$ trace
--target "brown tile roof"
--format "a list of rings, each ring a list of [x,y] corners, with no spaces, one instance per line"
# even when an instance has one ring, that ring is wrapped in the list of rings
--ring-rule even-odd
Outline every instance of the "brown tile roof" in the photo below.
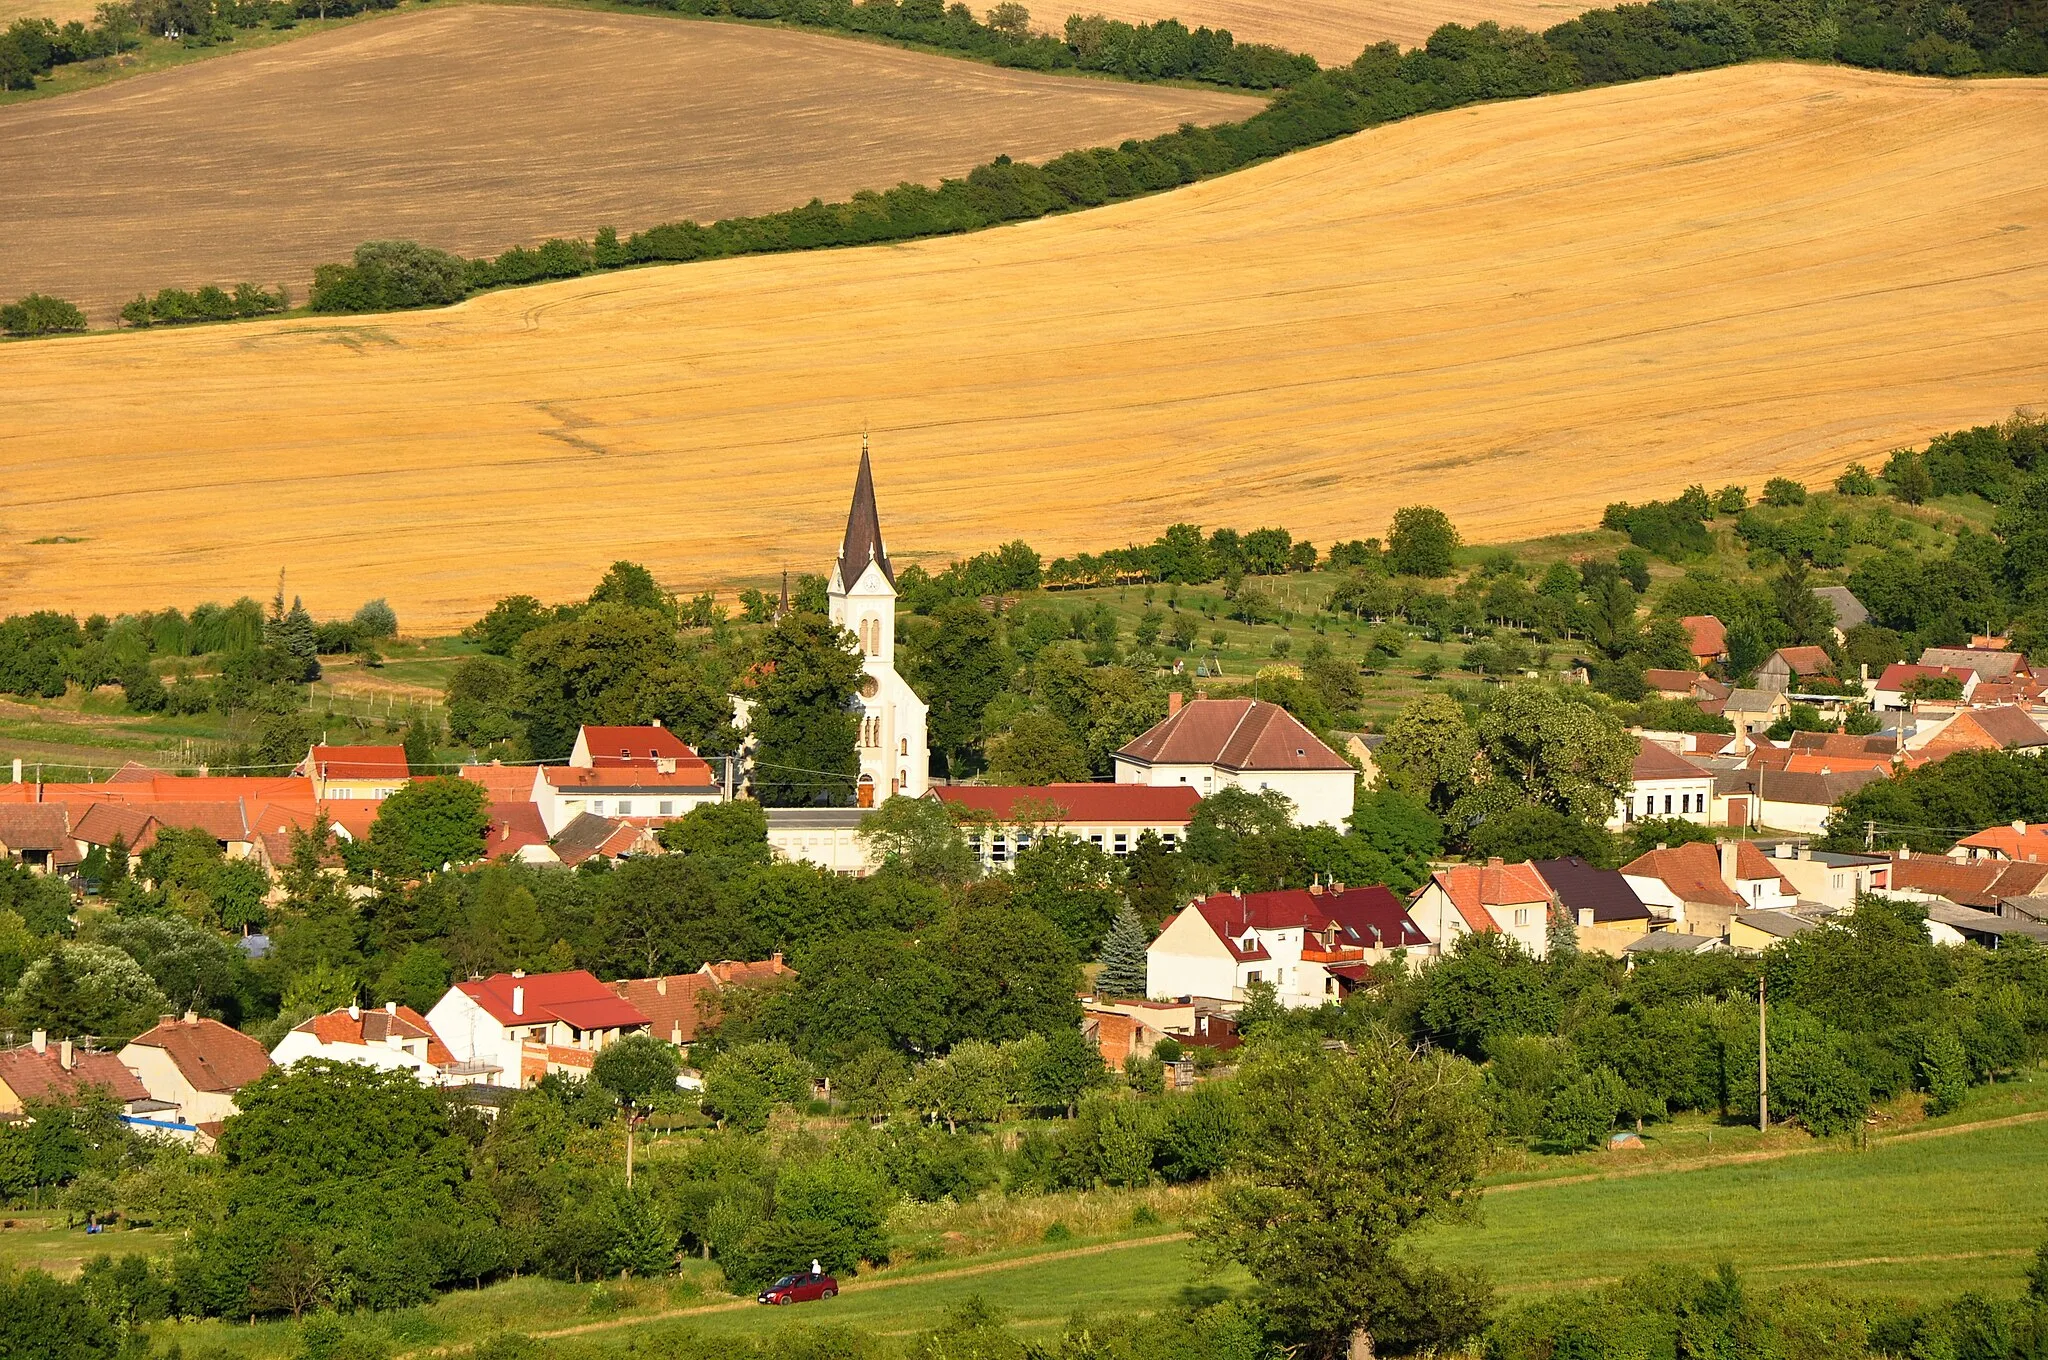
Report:
[[[1622,873],[1660,879],[1682,902],[1738,908],[1747,906],[1749,902],[1721,879],[1719,845],[1705,843],[1692,843],[1648,852],[1623,867]],[[1736,877],[1740,880],[1776,880],[1783,895],[1796,897],[1796,889],[1754,844],[1745,840],[1737,844]]]
[[[1638,751],[1632,767],[1632,777],[1637,781],[1665,779],[1697,779],[1711,777],[1708,772],[1662,745],[1647,738],[1638,738]]]
[[[1041,786],[939,786],[931,794],[940,802],[1005,820],[1044,820],[1065,823],[1126,823],[1136,825],[1185,825],[1190,821],[1200,797],[1198,790],[1186,785],[1153,785],[1122,783],[1058,783]]]
[[[109,846],[118,835],[128,850],[138,853],[150,849],[154,844],[159,823],[148,808],[129,805],[97,803],[83,808],[74,830],[75,838],[90,845]]]
[[[795,976],[795,971],[784,963],[782,954],[778,951],[767,960],[755,961],[742,961],[728,960],[706,964],[704,968],[723,983],[730,985],[755,985]]]
[[[0,846],[11,852],[34,851],[57,851],[74,848],[69,830],[67,810],[64,806],[49,804],[30,804],[15,806],[0,806]]]
[[[103,1088],[124,1103],[149,1098],[139,1078],[112,1053],[74,1049],[73,1065],[68,1071],[62,1066],[60,1042],[49,1042],[40,1054],[31,1045],[0,1051],[0,1081],[22,1101],[48,1101],[72,1098],[87,1087]]]
[[[553,839],[552,845],[563,864],[573,867],[595,856],[613,858],[645,848],[649,833],[642,827],[585,812],[572,819]]]
[[[1991,860],[1960,863],[1936,856],[1915,855],[1908,857],[1893,856],[1887,882],[1890,888],[1931,893],[1962,905],[1987,908],[2008,897],[2027,896],[2041,892],[2044,880],[2048,880],[2048,864]]]
[[[1271,703],[1242,699],[1212,700],[1193,700],[1122,748],[1117,756],[1149,764],[1213,765],[1228,770],[1339,770],[1351,768],[1286,710]]]
[[[134,1045],[161,1049],[168,1055],[192,1087],[205,1092],[234,1093],[272,1067],[271,1058],[258,1041],[218,1021],[204,1018],[166,1020],[131,1041]]]
[[[1645,669],[1643,676],[1644,683],[1650,690],[1665,693],[1691,694],[1696,684],[1703,678],[1702,673],[1697,671],[1656,668]]]
[[[1740,793],[1757,794],[1761,782],[1761,798],[1768,802],[1782,802],[1824,807],[1835,806],[1850,794],[1886,775],[1874,768],[1835,771],[1827,774],[1789,770],[1764,772],[1752,767],[1720,772],[1716,777],[1716,793]]]
[[[1784,660],[1791,671],[1798,676],[1833,675],[1834,663],[1825,648],[1817,646],[1789,646],[1779,648],[1774,655]]]
[[[702,971],[658,978],[620,980],[609,984],[616,993],[648,1018],[650,1034],[674,1045],[691,1043],[703,1030],[716,1024],[720,1014],[719,994],[722,986],[717,978]]]
[[[1955,648],[1926,648],[1917,661],[1920,666],[1955,667],[1973,669],[1982,679],[2003,679],[2011,677],[2015,672],[2028,670],[2025,654],[1999,649]]]
[[[509,766],[493,763],[486,765],[463,765],[460,770],[460,778],[484,785],[494,802],[511,803],[532,800],[536,774],[532,767],[520,766]]]
[[[1890,757],[1899,751],[1897,737],[1876,735],[1857,736],[1839,732],[1818,732],[1796,731],[1791,735],[1790,744],[1792,750],[1835,755]]]

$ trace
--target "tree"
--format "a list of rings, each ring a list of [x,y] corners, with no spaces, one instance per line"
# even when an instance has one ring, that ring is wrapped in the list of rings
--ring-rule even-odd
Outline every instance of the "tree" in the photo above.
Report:
[[[423,714],[414,717],[404,729],[402,742],[409,771],[416,776],[435,768],[436,745],[438,740],[437,723],[431,718]]]
[[[1050,783],[1086,781],[1091,775],[1086,751],[1060,719],[1038,708],[1019,713],[1006,730],[987,741],[988,775],[992,782],[1005,785],[1042,785]]]
[[[1422,800],[1435,814],[1447,814],[1471,788],[1479,742],[1458,704],[1447,696],[1431,694],[1414,701],[1387,729],[1386,738],[1374,755],[1390,787]]]
[[[1108,1085],[1109,1075],[1098,1048],[1075,1027],[1031,1035],[1012,1046],[1016,1085],[1025,1103],[1041,1108],[1061,1108],[1071,1118],[1082,1095]]]
[[[1443,512],[1427,506],[1411,506],[1396,510],[1389,532],[1386,559],[1394,574],[1424,577],[1442,577],[1451,574],[1454,553],[1461,541],[1458,532]]]
[[[1940,1027],[1928,1037],[1919,1064],[1920,1083],[1929,1095],[1928,1114],[1937,1116],[1949,1113],[1960,1107],[1969,1085],[1971,1076],[1969,1058],[1961,1041],[1952,1029]]]
[[[1367,1337],[1376,1354],[1399,1355],[1454,1349],[1476,1334],[1484,1320],[1485,1294],[1476,1281],[1440,1269],[1399,1244],[1422,1226],[1462,1216],[1477,1199],[1477,1177],[1488,1148],[1486,1120],[1470,1069],[1441,1055],[1415,1056],[1390,1036],[1373,1032],[1345,1051],[1327,1051],[1310,1039],[1268,1040],[1250,1045],[1238,1081],[1244,1127],[1233,1161],[1235,1174],[1223,1183],[1196,1234],[1202,1252],[1211,1262],[1240,1264],[1252,1274],[1257,1302],[1283,1341],[1320,1360],[1360,1353]]]
[[[991,1123],[1001,1118],[1009,1103],[1009,1093],[1015,1079],[1007,1054],[995,1044],[974,1038],[957,1043],[946,1057],[921,1064],[913,1075],[904,1099],[913,1109],[929,1119],[945,1123],[949,1133],[957,1133],[960,1123]]]
[[[523,723],[533,756],[545,759],[569,755],[581,724],[638,724],[650,716],[654,687],[660,677],[684,664],[672,622],[657,611],[606,601],[591,606],[577,616],[526,631],[515,646],[522,675],[514,713]]]
[[[973,599],[955,599],[937,606],[928,621],[914,619],[903,635],[902,675],[930,708],[926,727],[931,744],[945,756],[949,770],[959,773],[967,765],[982,736],[982,718],[990,702],[1006,687],[1013,661],[999,639],[996,620]]]
[[[1102,944],[1100,969],[1095,980],[1095,988],[1101,994],[1112,997],[1143,997],[1147,991],[1149,933],[1134,911],[1127,905],[1118,911]]]
[[[950,1033],[1002,1042],[1021,1037],[1027,1033],[1079,1026],[1082,1017],[1077,999],[1081,972],[1063,933],[1036,912],[1010,905],[967,905],[930,938],[933,960],[947,976]]]
[[[618,1099],[638,1102],[654,1095],[674,1092],[681,1058],[671,1045],[650,1034],[636,1034],[624,1037],[601,1050],[593,1062],[591,1078]]]
[[[1835,480],[1834,487],[1837,494],[1854,497],[1875,496],[1879,489],[1876,477],[1863,463],[1851,463]]]
[[[748,799],[729,802],[699,804],[681,819],[663,824],[657,835],[664,849],[672,853],[699,857],[715,865],[727,876],[749,867],[765,867],[775,860],[767,841],[768,822],[761,805]]]
[[[412,780],[382,801],[370,831],[370,856],[378,872],[394,878],[416,877],[447,865],[473,862],[482,855],[490,825],[488,792],[481,783],[452,776]]]
[[[49,1031],[54,1036],[81,1038],[89,1035],[108,1042],[122,1042],[145,1029],[169,1007],[167,999],[147,972],[125,951],[111,945],[65,942],[29,966],[20,978],[9,1004],[21,1024]]]
[[[766,1041],[740,1045],[719,1056],[705,1070],[703,1106],[723,1123],[750,1133],[765,1128],[771,1111],[779,1104],[793,1104],[808,1097],[812,1072],[785,1044]]]
[[[1594,864],[1607,865],[1616,861],[1614,839],[1602,826],[1567,815],[1549,807],[1521,804],[1488,816],[1466,834],[1467,851],[1475,858],[1497,857],[1510,862],[1576,856]]]
[[[78,1283],[63,1283],[41,1270],[0,1271],[0,1356],[42,1360],[112,1360],[123,1351],[121,1335]]]
[[[1496,931],[1461,935],[1445,956],[1424,970],[1418,1020],[1427,1034],[1474,1059],[1484,1055],[1488,1040],[1498,1035],[1543,1034],[1553,1030],[1558,1004],[1545,985],[1542,969],[1512,938]]]
[[[982,863],[946,806],[932,799],[916,799],[898,794],[862,818],[857,835],[881,866],[923,883],[939,886],[959,886],[979,876]]]
[[[693,971],[709,961],[754,956],[758,934],[721,889],[720,877],[712,864],[698,857],[671,855],[630,859],[605,877],[599,894],[596,926],[607,966],[646,977]]]
[[[1115,887],[1117,861],[1098,846],[1061,832],[1041,832],[1011,860],[1011,901],[1037,912],[1060,928],[1079,957],[1095,951],[1123,902]]]
[[[353,616],[353,621],[365,637],[380,640],[396,637],[399,630],[398,619],[394,610],[384,598],[380,597],[364,603]]]
[[[1474,814],[1498,810],[1528,801],[1587,822],[1605,822],[1620,791],[1631,784],[1638,743],[1613,715],[1565,698],[1541,685],[1520,684],[1504,687],[1493,706],[1481,715],[1475,734],[1486,772],[1480,786],[1462,801]]]
[[[555,620],[554,615],[531,595],[515,595],[500,599],[483,617],[463,630],[463,638],[479,643],[484,652],[492,656],[510,658],[521,638]]]
[[[763,662],[758,677],[751,723],[757,744],[754,784],[758,800],[765,806],[851,805],[860,767],[855,745],[860,720],[853,703],[863,666],[853,635],[818,614],[793,613],[767,631],[761,639]]]
[[[86,329],[86,318],[77,306],[65,300],[31,292],[14,304],[0,305],[0,328],[15,336],[38,336]]]
[[[673,616],[675,611],[673,598],[660,588],[647,568],[629,561],[621,560],[612,564],[589,597],[588,604],[611,603]]]

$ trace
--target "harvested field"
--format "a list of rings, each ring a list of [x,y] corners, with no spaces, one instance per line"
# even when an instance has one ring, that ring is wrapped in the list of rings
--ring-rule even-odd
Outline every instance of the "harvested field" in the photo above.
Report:
[[[91,336],[0,347],[0,456],[11,494],[0,514],[0,612],[43,606],[109,610],[267,591],[281,565],[314,608],[337,611],[385,594],[413,628],[462,621],[501,593],[580,596],[613,558],[641,559],[678,590],[823,567],[840,533],[861,427],[873,429],[882,507],[898,559],[979,549],[1021,534],[1048,553],[1127,542],[1176,521],[1283,525],[1316,541],[1378,533],[1400,504],[1441,505],[1477,540],[1504,540],[1593,523],[1605,502],[1833,469],[2048,396],[2048,81],[1923,81],[1821,66],[1759,65],[1421,118],[1148,200],[978,234],[899,246],[650,269],[496,294],[445,312]]]
[[[61,24],[74,19],[90,23],[96,10],[97,0],[0,0],[0,28],[22,17],[49,18]]]
[[[1452,22],[1473,24],[1487,19],[1540,32],[1577,15],[1601,0],[1302,0],[1301,4],[1272,0],[1109,0],[1103,4],[1076,4],[1072,9],[1136,23],[1172,16],[1188,25],[1227,29],[1240,41],[1270,43],[1315,55],[1325,65],[1349,64],[1368,45],[1391,40],[1404,48],[1418,46],[1441,25]]]
[[[211,282],[283,282],[302,299],[316,264],[345,257],[364,239],[411,238],[470,255],[592,230],[778,210],[906,181],[935,182],[1004,152],[1023,159],[1249,115],[1263,101],[1216,92],[1029,74],[822,35],[633,15],[474,5],[407,14],[56,99],[0,109],[0,242],[0,297],[37,290],[73,299],[103,322],[136,292]]]

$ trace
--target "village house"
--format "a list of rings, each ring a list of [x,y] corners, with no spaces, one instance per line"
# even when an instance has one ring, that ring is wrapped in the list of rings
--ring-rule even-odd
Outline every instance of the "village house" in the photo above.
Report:
[[[1755,739],[1791,711],[1790,701],[1783,692],[1752,688],[1736,688],[1715,705],[1702,705],[1732,723],[1737,736],[1736,747],[1738,751],[1746,750]]]
[[[1739,912],[1729,922],[1727,941],[1730,948],[1747,953],[1759,953],[1782,941],[1815,928],[1817,922],[1809,917],[1786,910],[1756,910]]]
[[[2037,756],[2048,749],[2048,733],[2025,709],[2009,705],[1964,708],[1943,721],[1923,727],[1910,744],[1906,762],[1911,765],[1931,763],[1963,751],[2010,751]]]
[[[366,1009],[354,1004],[308,1018],[288,1032],[269,1055],[274,1063],[285,1067],[308,1057],[349,1062],[380,1069],[408,1071],[425,1086],[438,1086],[457,1061],[420,1013],[391,1000],[383,1008]]]
[[[332,746],[314,745],[294,772],[311,780],[316,798],[322,802],[357,799],[380,800],[396,792],[410,780],[411,774],[403,745]]]
[[[1101,1002],[1090,999],[1083,1002],[1082,1034],[1098,1048],[1105,1063],[1117,1071],[1129,1056],[1149,1057],[1160,1041],[1175,1036],[1175,1026],[1192,1027],[1195,1007],[1191,1001]]]
[[[1050,834],[1066,835],[1115,856],[1128,855],[1148,831],[1169,851],[1180,847],[1201,795],[1190,785],[1057,783],[1041,786],[938,786],[928,794],[961,818],[970,847],[978,852],[986,869],[1006,864],[1037,838]]]
[[[135,1072],[150,1096],[166,1108],[172,1132],[208,1143],[217,1135],[220,1123],[236,1112],[235,1094],[271,1068],[271,1058],[258,1041],[221,1022],[187,1010],[183,1017],[165,1016],[154,1027],[130,1041],[119,1053],[120,1063]]]
[[[2002,682],[2029,675],[2030,667],[2025,654],[2007,650],[2006,639],[1986,639],[1972,641],[1997,642],[1996,646],[1976,646],[1948,648],[1932,647],[1924,649],[1916,663],[1922,667],[1967,669],[1975,673],[1981,682]]]
[[[2048,823],[2030,824],[2021,819],[2008,824],[1992,827],[1961,838],[1948,852],[1948,857],[1959,862],[1990,860],[2048,862]]]
[[[121,1104],[124,1122],[149,1118],[158,1108],[139,1078],[112,1053],[82,1048],[68,1038],[52,1044],[44,1030],[36,1029],[28,1045],[0,1051],[0,1121],[23,1114],[27,1104],[74,1101],[89,1089],[99,1089]]]
[[[580,729],[566,765],[541,765],[532,772],[531,797],[550,836],[558,838],[569,824],[582,814],[647,825],[681,817],[701,804],[722,801],[725,790],[708,763],[670,731],[658,723],[642,726],[587,726]]]
[[[1974,669],[1901,663],[1895,663],[1885,667],[1877,680],[1871,683],[1869,695],[1873,709],[1884,711],[1908,710],[1914,705],[1907,691],[1917,681],[1925,682],[1940,678],[1952,679],[1960,688],[1960,699],[1952,702],[1968,704],[1980,683],[1980,676]]]
[[[76,867],[81,857],[72,836],[66,806],[51,804],[32,804],[15,806],[0,806],[0,857],[22,864],[32,871],[45,874],[68,872]]]
[[[1449,951],[1460,937],[1472,933],[1499,933],[1512,939],[1532,956],[1541,959],[1547,954],[1550,916],[1556,898],[1542,876],[1531,863],[1507,864],[1497,856],[1481,864],[1452,865],[1435,870],[1410,903],[1409,913],[1439,954]]]
[[[1814,597],[1829,604],[1834,612],[1833,634],[1838,644],[1845,641],[1848,630],[1869,622],[1869,611],[1847,586],[1822,586],[1811,589]]]
[[[804,862],[843,876],[866,877],[881,866],[859,834],[860,825],[868,810],[857,808],[765,808],[768,844],[783,861]]]
[[[1701,701],[1724,701],[1732,688],[1700,671],[1657,668],[1645,669],[1643,677],[1646,691],[1667,699]]]
[[[1627,943],[1655,929],[1660,924],[1620,872],[1591,865],[1576,856],[1532,861],[1558,904],[1564,921],[1574,926],[1579,949],[1618,957]]]
[[[1688,616],[1681,618],[1680,625],[1688,635],[1690,653],[1698,667],[1703,669],[1712,664],[1726,660],[1728,655],[1726,628],[1716,616]]]
[[[1197,699],[1184,704],[1178,694],[1170,695],[1168,716],[1115,754],[1116,783],[1190,787],[1202,798],[1229,786],[1256,792],[1275,790],[1291,800],[1295,824],[1342,827],[1354,808],[1357,771],[1283,708],[1272,703],[1245,699]]]
[[[1960,905],[2005,915],[2013,914],[2034,915],[2024,904],[2048,891],[2048,862],[1990,857],[1959,860],[1937,855],[1923,855],[1901,850],[1891,853],[1884,893],[1894,899],[1920,901],[1938,898]]]
[[[1713,772],[1686,759],[1663,744],[1638,735],[1638,751],[1632,766],[1630,788],[1618,795],[1607,825],[1616,830],[1639,819],[1675,818],[1706,826],[1710,822],[1714,784]]]
[[[1221,893],[1197,900],[1168,920],[1148,950],[1148,996],[1158,1001],[1191,996],[1243,1001],[1249,986],[1271,985],[1280,1004],[1298,1008],[1343,998],[1367,977],[1370,967],[1399,949],[1426,950],[1430,941],[1389,890],[1379,885],[1355,888],[1335,885],[1249,894]]]
[[[1779,693],[1798,692],[1803,677],[1833,677],[1834,663],[1825,648],[1817,646],[1789,646],[1779,648],[1756,669],[1754,680],[1754,688]]]
[[[1729,922],[1740,910],[1790,907],[1798,900],[1795,886],[1749,841],[1724,840],[1714,844],[1692,843],[1652,850],[1623,866],[1621,873],[1637,896],[1652,912],[1695,936],[1726,937]]]
[[[1878,768],[1864,767],[1810,771],[1786,769],[1774,770],[1761,765],[1749,765],[1716,773],[1716,825],[1817,835],[1824,832],[1829,817],[1842,800],[1874,780],[1886,777]]]
[[[723,993],[734,987],[756,987],[792,980],[797,976],[777,950],[768,960],[749,962],[727,960],[703,965],[697,972],[642,979],[619,980],[609,984],[613,991],[648,1018],[648,1033],[681,1048],[694,1041],[701,1032],[719,1023]]]
[[[648,1031],[650,1018],[584,969],[533,975],[517,970],[455,983],[424,1018],[456,1059],[454,1075],[496,1077],[491,1084],[527,1087],[552,1071],[587,1076],[597,1051],[627,1034]]]
[[[1771,867],[1791,885],[1799,901],[1831,910],[1849,910],[1863,894],[1885,889],[1889,884],[1890,859],[1887,855],[1849,853],[1815,850],[1802,841],[1755,842]]]

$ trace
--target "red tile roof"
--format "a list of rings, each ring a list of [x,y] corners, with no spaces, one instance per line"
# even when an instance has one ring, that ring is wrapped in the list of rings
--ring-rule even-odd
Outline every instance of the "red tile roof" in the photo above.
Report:
[[[384,1046],[393,1034],[403,1040],[426,1039],[426,1060],[438,1066],[452,1066],[457,1060],[422,1015],[408,1006],[398,1005],[394,1008],[359,1009],[352,1015],[350,1008],[341,1008],[312,1017],[296,1026],[296,1030],[313,1034],[323,1045]]]
[[[723,983],[730,985],[754,985],[794,977],[796,973],[784,963],[782,954],[778,951],[767,960],[753,961],[726,960],[705,965],[706,969]]]
[[[1779,648],[1774,655],[1783,659],[1794,674],[1800,676],[1832,675],[1834,668],[1833,661],[1824,647],[1817,646],[1789,646]]]
[[[308,769],[330,780],[408,780],[410,773],[404,747],[398,745],[320,746],[311,747]]]
[[[150,849],[154,844],[159,823],[148,808],[106,803],[87,804],[78,816],[73,832],[76,839],[91,845],[110,846],[118,835],[129,851],[138,853]],[[4,833],[0,833],[0,840],[5,840]]]
[[[1686,616],[1679,621],[1689,635],[1691,654],[1697,657],[1719,657],[1727,652],[1726,628],[1715,615],[1701,616]]]
[[[563,766],[542,767],[542,774],[549,785],[561,791],[600,794],[610,792],[628,793],[642,790],[663,792],[708,790],[720,787],[704,761],[678,762],[673,771],[660,770],[650,763],[632,766],[611,765],[598,768]]]
[[[30,804],[0,807],[0,847],[17,854],[23,851],[65,851],[74,849],[67,808],[60,804]]]
[[[1340,770],[1352,767],[1317,738],[1282,706],[1246,699],[1211,700],[1193,700],[1122,748],[1117,756],[1147,764],[1213,765],[1227,770]]]
[[[1006,821],[1098,823],[1119,823],[1148,826],[1188,824],[1200,797],[1192,786],[1094,783],[1057,783],[1040,786],[943,786],[932,789],[932,795],[944,804]]]
[[[1691,843],[1648,852],[1623,867],[1622,873],[1662,880],[1682,902],[1741,908],[1750,903],[1721,878],[1719,845],[1703,843]],[[1738,881],[1775,880],[1782,895],[1796,896],[1796,889],[1754,844],[1744,841],[1738,843],[1735,871]]]
[[[457,987],[503,1026],[542,1024],[558,1018],[578,1029],[634,1028],[648,1024],[648,1017],[583,969],[562,972],[534,974],[518,977],[508,972],[457,983]],[[522,1011],[514,1013],[514,989],[523,989]]]
[[[486,840],[485,855],[487,859],[516,854],[522,849],[535,845],[546,845],[549,839],[539,808],[532,801],[494,802],[489,807],[491,823]]]
[[[722,986],[717,978],[703,971],[657,978],[620,980],[610,984],[618,995],[649,1018],[651,1034],[674,1045],[690,1043],[705,1029],[716,1024],[720,1014],[719,994]]]
[[[1893,856],[1887,881],[1889,888],[1928,892],[1965,906],[1991,908],[2004,898],[2038,894],[2048,876],[2048,864],[2022,861],[1984,860],[1964,864],[1937,856],[1915,855],[1907,857]]]
[[[484,785],[494,803],[511,803],[531,800],[535,783],[535,769],[529,766],[509,766],[494,763],[486,765],[463,765],[460,770],[460,778]]]
[[[30,1046],[0,1051],[0,1081],[21,1101],[52,1101],[72,1098],[88,1087],[102,1088],[124,1103],[149,1098],[139,1078],[112,1053],[75,1049],[71,1069],[63,1068],[61,1043],[52,1041],[41,1054]]]
[[[1902,691],[1909,682],[1917,678],[1930,678],[1944,676],[1956,679],[1967,693],[1972,690],[1977,673],[1967,668],[1927,666],[1908,663],[1893,663],[1885,667],[1875,688],[1886,691]]]
[[[1490,908],[1546,904],[1552,896],[1548,885],[1531,863],[1505,864],[1489,860],[1486,864],[1455,865],[1432,873],[1432,880],[1451,900],[1472,929],[1479,931],[1497,931],[1499,927]]]
[[[203,1018],[166,1020],[131,1041],[134,1045],[163,1049],[194,1089],[210,1092],[232,1093],[260,1076],[273,1065],[263,1046],[256,1040],[214,1019]]]
[[[701,776],[701,782],[710,782],[709,766],[669,728],[650,726],[586,726],[581,729],[581,738],[594,766],[601,769],[623,769],[643,766],[652,769],[658,761],[673,760],[678,771],[688,768]]]
[[[1392,892],[1382,885],[1320,891],[1297,889],[1247,894],[1219,893],[1197,901],[1187,909],[1196,911],[1242,962],[1271,956],[1261,943],[1245,950],[1240,943],[1248,932],[1302,928],[1314,932],[1333,929],[1332,948],[1369,949],[1425,946],[1428,940]]]
[[[1959,839],[1957,845],[1980,850],[1996,850],[2005,858],[2018,861],[2035,861],[2048,860],[2048,823],[2024,824],[2018,828],[2004,823]]]

